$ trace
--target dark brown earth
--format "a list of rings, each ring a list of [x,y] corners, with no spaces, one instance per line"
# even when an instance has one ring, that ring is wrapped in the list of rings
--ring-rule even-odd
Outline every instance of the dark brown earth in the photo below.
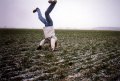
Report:
[[[41,50],[36,50],[37,47],[40,41],[43,37],[43,34],[41,30],[18,30],[12,29],[14,30],[1,29],[0,32],[0,81],[120,81],[120,32],[118,31],[90,31],[70,30],[58,30],[57,29],[56,34],[58,38],[58,44],[57,51],[52,52],[51,50],[46,47],[45,47]]]

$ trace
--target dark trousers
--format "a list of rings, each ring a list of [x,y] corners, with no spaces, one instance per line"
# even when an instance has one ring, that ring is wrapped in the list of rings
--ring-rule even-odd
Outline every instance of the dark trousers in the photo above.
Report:
[[[56,3],[51,3],[47,10],[45,11],[45,15],[46,19],[44,18],[43,17],[41,13],[40,9],[37,9],[38,15],[39,20],[43,23],[44,23],[45,27],[52,26],[53,26],[53,22],[50,16],[51,11],[52,11],[55,6]]]

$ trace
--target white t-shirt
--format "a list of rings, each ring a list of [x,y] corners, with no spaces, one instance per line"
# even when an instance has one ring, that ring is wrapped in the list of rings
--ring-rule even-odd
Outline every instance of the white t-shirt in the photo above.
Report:
[[[47,27],[44,27],[43,30],[45,37],[46,38],[51,37],[55,37],[55,31],[53,27],[51,26]]]

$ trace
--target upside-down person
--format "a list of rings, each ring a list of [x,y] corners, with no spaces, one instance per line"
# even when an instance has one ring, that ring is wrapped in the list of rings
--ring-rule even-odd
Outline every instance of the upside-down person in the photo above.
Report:
[[[37,9],[33,10],[33,13],[37,12],[38,13],[38,17],[41,22],[44,23],[45,27],[43,27],[43,30],[45,38],[41,41],[37,49],[37,50],[41,50],[43,45],[47,42],[49,41],[50,42],[51,50],[54,51],[56,47],[57,43],[57,38],[55,34],[55,31],[53,27],[53,22],[49,14],[50,14],[50,13],[53,9],[55,6],[57,2],[57,0],[52,1],[54,0],[52,0],[47,1],[51,4],[50,5],[46,11],[45,12],[45,17],[47,18],[43,18],[43,17],[39,8],[35,8]]]

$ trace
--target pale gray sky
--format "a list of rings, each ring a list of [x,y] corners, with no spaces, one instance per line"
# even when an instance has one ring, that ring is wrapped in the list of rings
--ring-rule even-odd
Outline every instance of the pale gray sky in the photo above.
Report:
[[[58,2],[56,5],[56,6],[51,14],[51,16],[54,22],[54,27],[57,28],[66,28],[83,29],[90,29],[93,27],[120,27],[120,0],[58,0]],[[31,12],[37,7],[39,7],[41,9],[43,16],[45,11],[49,5],[48,0],[0,0],[0,27],[9,27],[16,28],[14,27],[21,28],[41,28],[45,25],[39,21],[36,13],[34,14]]]

